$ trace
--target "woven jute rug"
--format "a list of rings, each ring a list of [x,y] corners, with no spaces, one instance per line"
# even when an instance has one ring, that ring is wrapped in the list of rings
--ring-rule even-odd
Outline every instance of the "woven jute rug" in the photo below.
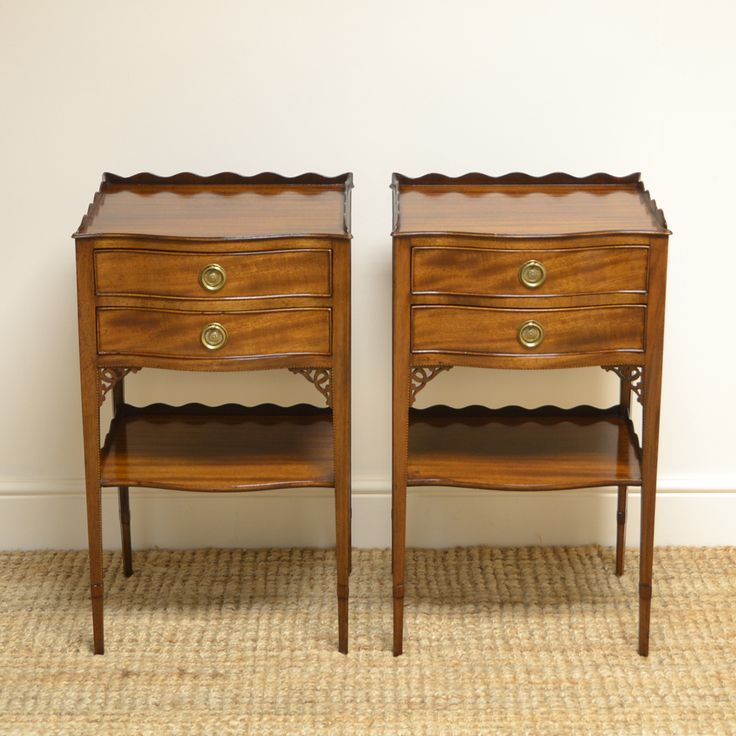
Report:
[[[147,551],[135,554],[136,575],[124,579],[119,554],[106,555],[106,655],[92,656],[86,554],[77,552],[0,554],[0,734],[386,734],[736,734],[736,548],[662,548],[656,553],[651,652],[647,660],[636,655],[637,613],[636,554],[629,551],[626,576],[615,578],[610,548],[558,548],[415,550],[409,552],[405,655],[396,659],[390,654],[391,614],[390,554],[385,551],[355,551],[351,583],[350,654],[337,653],[334,553],[316,550],[242,550]]]

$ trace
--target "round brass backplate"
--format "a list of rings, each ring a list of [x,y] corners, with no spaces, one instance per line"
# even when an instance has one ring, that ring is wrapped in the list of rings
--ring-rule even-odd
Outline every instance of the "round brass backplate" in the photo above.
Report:
[[[199,280],[200,285],[206,290],[216,292],[223,288],[226,282],[227,276],[223,267],[216,263],[212,263],[205,266],[200,273]]]
[[[207,325],[202,329],[201,336],[201,341],[204,347],[210,350],[217,350],[223,347],[226,343],[228,339],[228,333],[225,327],[216,321]]]
[[[518,341],[525,347],[530,348],[534,348],[540,345],[544,338],[544,330],[541,324],[533,320],[528,320],[519,327],[518,334]]]
[[[531,289],[537,288],[543,284],[546,279],[547,274],[546,269],[542,262],[535,260],[529,260],[522,264],[519,270],[519,279],[524,286]]]

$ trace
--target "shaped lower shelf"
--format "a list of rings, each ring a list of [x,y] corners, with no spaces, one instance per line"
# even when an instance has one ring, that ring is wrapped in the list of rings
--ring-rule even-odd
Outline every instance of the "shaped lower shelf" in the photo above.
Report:
[[[424,409],[411,409],[409,422],[408,486],[434,485],[506,490],[551,490],[616,485],[641,485],[640,447],[632,423],[624,409],[618,405],[605,410],[584,405],[568,410],[548,406],[532,409],[517,407],[490,409],[478,406],[456,409],[445,406],[435,406]]]
[[[232,404],[216,407],[193,404],[177,407],[161,404],[139,407],[123,404],[117,412],[101,452],[101,477],[103,486],[140,486],[198,491],[251,490],[294,487],[334,487],[332,414],[330,410],[304,404],[283,408],[272,404],[248,407]]]

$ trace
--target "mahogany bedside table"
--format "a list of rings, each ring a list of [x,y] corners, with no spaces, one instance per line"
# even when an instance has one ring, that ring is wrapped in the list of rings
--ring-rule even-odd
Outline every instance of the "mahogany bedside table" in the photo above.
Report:
[[[164,178],[146,173],[127,178],[105,173],[101,187],[74,237],[76,244],[81,380],[94,651],[104,652],[101,486],[118,486],[125,575],[132,575],[128,487],[139,486],[195,491],[246,491],[293,487],[335,487],[339,651],[348,652],[348,583],[350,561],[350,173],[330,178],[312,174],[289,178],[269,173],[246,177],[225,173],[203,178],[188,173]],[[287,368],[314,383],[327,407],[303,404],[288,408],[274,405],[209,407],[204,405],[134,407],[123,402],[123,376],[143,368],[201,371],[241,371]],[[100,407],[110,392],[115,412],[106,438],[100,449]]]
[[[648,654],[667,248],[669,233],[665,220],[636,174],[621,178],[599,173],[582,179],[559,173],[538,178],[516,173],[497,178],[473,173],[455,179],[433,173],[416,179],[395,174],[393,236],[393,545],[394,655],[403,650],[407,486],[450,486],[533,491],[603,486],[618,486],[616,575],[622,575],[627,486],[642,487],[641,532],[639,654]],[[433,406],[425,409],[411,408],[417,393],[437,374],[454,366],[512,369],[534,369],[600,366],[621,378],[619,403],[606,409],[583,406],[565,410],[548,405],[537,409]],[[632,390],[643,407],[643,433],[641,447],[629,414]]]

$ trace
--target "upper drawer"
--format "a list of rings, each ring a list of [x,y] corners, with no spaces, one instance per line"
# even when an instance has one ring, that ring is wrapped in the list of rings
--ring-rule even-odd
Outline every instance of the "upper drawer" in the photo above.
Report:
[[[277,357],[299,355],[329,355],[331,351],[331,310],[327,308],[253,310],[245,312],[188,312],[160,309],[120,308],[103,308],[98,310],[98,353],[152,356],[164,358],[189,358],[212,359]]]
[[[233,254],[211,253],[189,253],[134,250],[103,250],[95,251],[96,290],[98,295],[121,295],[181,298],[255,299],[259,297],[331,296],[331,249],[276,250]]]
[[[427,305],[411,307],[411,348],[413,353],[449,353],[469,355],[487,355],[582,354],[615,351],[640,352],[644,350],[645,317],[646,307],[638,305],[553,309],[504,309],[452,306]]]
[[[645,293],[647,288],[648,246],[624,246],[515,250],[504,249],[415,246],[412,250],[412,292],[416,294],[439,294],[473,296],[538,296],[542,297],[613,293],[618,292]]]

